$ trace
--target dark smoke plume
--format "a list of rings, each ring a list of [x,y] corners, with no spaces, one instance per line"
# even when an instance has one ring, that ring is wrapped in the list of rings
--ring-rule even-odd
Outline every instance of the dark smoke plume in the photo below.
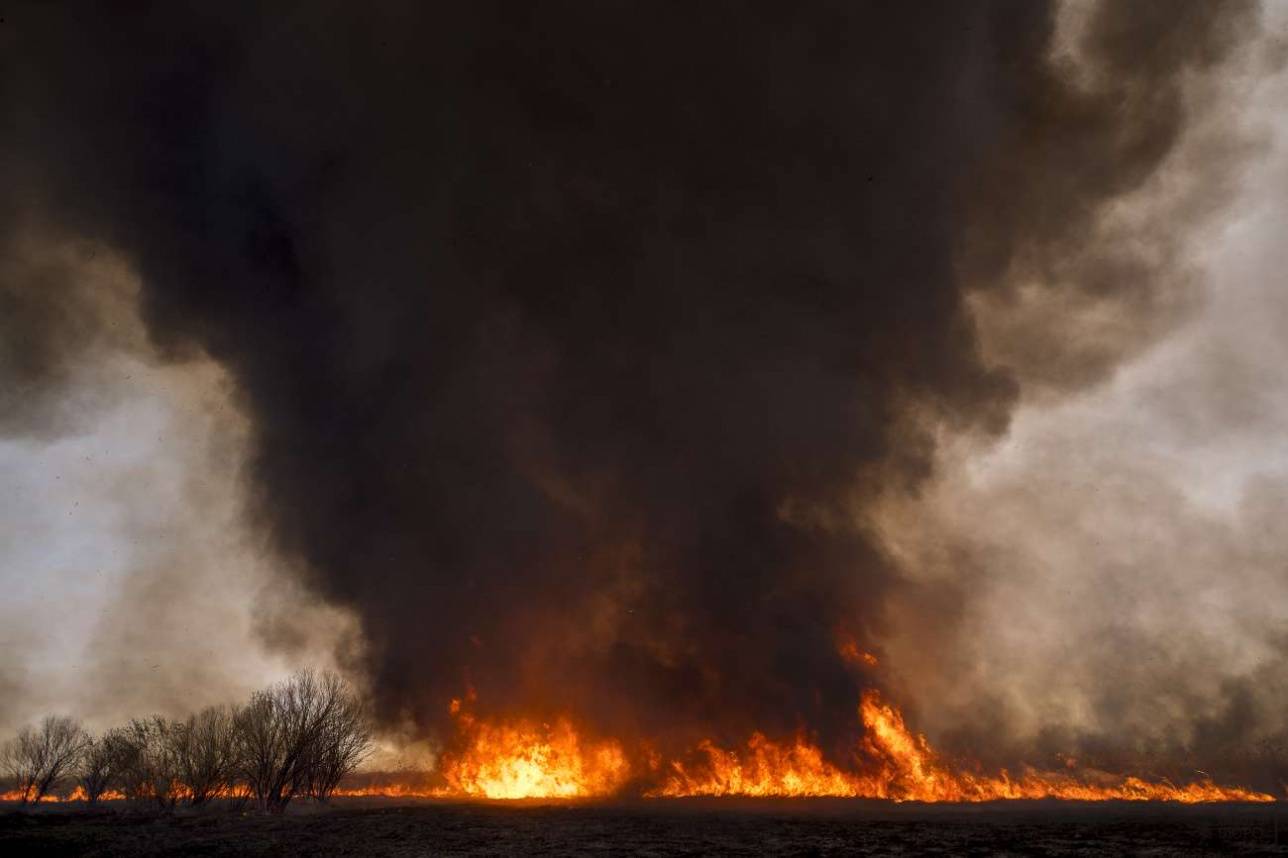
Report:
[[[1086,28],[1081,48],[1103,78],[1081,83],[1052,58],[1055,7],[1033,0],[985,3],[490,3],[54,4],[10,6],[3,25],[3,180],[16,199],[73,232],[117,247],[139,267],[142,311],[154,343],[173,357],[204,351],[230,371],[253,428],[254,517],[317,593],[358,613],[369,644],[362,659],[383,712],[431,724],[469,683],[489,710],[573,711],[604,729],[744,736],[747,730],[853,730],[860,676],[836,653],[838,633],[870,646],[898,577],[856,515],[880,487],[915,487],[931,466],[930,421],[988,434],[1003,431],[1017,387],[1007,371],[984,365],[965,297],[973,290],[1004,290],[1017,272],[1060,271],[1060,286],[1100,298],[1161,288],[1143,261],[1095,257],[1072,273],[1073,248],[1105,205],[1140,185],[1165,159],[1187,118],[1179,80],[1212,66],[1240,42],[1253,17],[1248,3],[1108,3]],[[75,338],[44,302],[5,284],[24,337],[54,351]],[[3,372],[37,382],[55,362],[39,349]],[[1103,372],[1070,354],[1051,373],[1077,382]],[[1149,300],[1125,302],[1147,318]]]

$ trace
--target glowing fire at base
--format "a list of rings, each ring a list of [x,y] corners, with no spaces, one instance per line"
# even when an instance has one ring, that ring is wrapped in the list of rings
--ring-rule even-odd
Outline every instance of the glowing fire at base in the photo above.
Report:
[[[79,802],[88,800],[85,789],[81,786],[77,785],[71,791],[64,794],[46,794],[39,799],[40,803]],[[23,802],[23,793],[19,790],[16,789],[0,792],[0,802]],[[124,793],[116,790],[107,790],[100,795],[99,800],[104,802],[121,800],[125,798]]]
[[[550,798],[574,798],[609,795],[616,791],[628,776],[629,768],[620,744],[610,741],[584,742],[568,720],[562,718],[552,725],[523,723],[491,724],[478,721],[455,704],[454,711],[465,739],[462,752],[446,754],[440,766],[447,785],[435,791],[436,795],[476,797],[495,799]]]
[[[931,802],[976,802],[1002,799],[1157,800],[1191,803],[1221,801],[1274,801],[1271,795],[1240,788],[1221,787],[1207,781],[1178,786],[1167,782],[1150,782],[1134,777],[1110,778],[1108,783],[1094,783],[1067,774],[1030,772],[1016,779],[1004,771],[994,778],[956,772],[937,756],[924,737],[908,730],[899,711],[883,702],[875,690],[862,695],[861,715],[866,731],[859,752],[866,764],[862,773],[849,773],[827,762],[817,747],[799,738],[788,744],[775,743],[756,733],[743,750],[725,751],[704,742],[698,749],[707,758],[695,769],[674,761],[662,785],[647,795],[658,797],[712,796],[833,796]]]
[[[848,797],[927,802],[977,802],[1003,799],[1152,800],[1190,803],[1228,801],[1274,801],[1269,794],[1202,781],[1183,785],[1091,772],[1080,775],[1029,771],[1016,778],[1004,770],[992,778],[956,771],[933,751],[925,737],[908,729],[900,712],[871,690],[862,694],[860,714],[866,733],[857,750],[854,772],[828,762],[819,748],[802,737],[778,743],[757,732],[742,749],[726,750],[709,741],[700,742],[689,764],[675,760],[662,766],[653,758],[646,776],[659,785],[645,792],[646,797],[737,796],[760,797]],[[581,739],[569,720],[538,726],[525,723],[491,724],[480,721],[453,703],[464,750],[444,757],[440,770],[447,786],[414,793],[401,788],[354,791],[350,793],[505,799],[526,798],[593,798],[614,795],[633,774],[621,744],[612,741],[591,743]]]
[[[930,802],[976,802],[1009,799],[1123,800],[1183,802],[1270,802],[1274,796],[1242,788],[1219,786],[1209,780],[1181,785],[1094,772],[1060,773],[1029,771],[1015,778],[1004,770],[992,777],[957,771],[931,748],[925,737],[909,730],[898,710],[883,701],[875,690],[863,693],[859,712],[866,732],[855,752],[853,771],[828,762],[819,748],[801,736],[781,743],[755,733],[743,748],[728,750],[704,740],[686,760],[662,764],[652,753],[640,752],[642,780],[657,784],[645,797],[739,796],[758,797],[847,797]],[[382,796],[412,798],[534,799],[582,799],[608,797],[618,793],[634,774],[626,752],[617,740],[592,741],[582,737],[567,718],[545,725],[526,721],[486,722],[464,710],[459,700],[452,703],[459,734],[453,749],[441,756],[435,785],[399,783],[337,789],[336,796]],[[84,799],[80,788],[65,798],[46,796],[45,801]],[[22,797],[16,792],[0,793],[0,800],[17,801]],[[121,798],[119,794],[106,794],[103,799]]]

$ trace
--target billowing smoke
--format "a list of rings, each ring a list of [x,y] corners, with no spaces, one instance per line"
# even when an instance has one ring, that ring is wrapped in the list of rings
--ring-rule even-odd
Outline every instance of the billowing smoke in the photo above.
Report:
[[[251,518],[312,591],[358,615],[367,644],[355,657],[386,716],[432,724],[468,685],[489,710],[573,711],[602,729],[683,738],[809,727],[834,742],[853,728],[862,675],[836,651],[839,636],[874,649],[903,578],[865,521],[872,498],[916,490],[932,471],[937,428],[992,438],[1005,430],[1022,379],[1062,392],[1096,380],[1184,315],[1191,281],[1154,242],[1105,240],[1104,218],[1163,165],[1189,124],[1194,83],[1218,71],[1257,26],[1251,3],[1107,3],[1061,19],[1055,5],[1024,0],[967,4],[758,3],[162,4],[126,7],[16,6],[3,24],[4,180],[25,210],[125,254],[142,278],[138,302],[154,345],[173,359],[205,353],[227,370],[250,424]],[[1,372],[38,389],[84,339],[33,281],[3,291],[20,327]],[[1035,304],[1079,311],[999,332],[993,364],[983,358],[971,302],[1031,303],[1033,288],[1047,289]],[[1085,327],[1108,311],[1116,316],[1111,332]]]
[[[51,711],[76,713],[97,730],[149,711],[184,716],[195,706],[237,699],[303,660],[326,662],[325,651],[345,634],[345,617],[286,586],[261,548],[262,539],[240,522],[244,481],[237,466],[249,444],[247,420],[235,409],[226,372],[209,360],[157,361],[137,312],[138,278],[122,255],[100,242],[74,238],[49,223],[30,222],[8,234],[0,258],[0,292],[8,302],[0,363],[5,374],[0,463],[0,638],[0,731],[6,732]],[[272,615],[275,638],[267,648],[254,614]]]
[[[1278,791],[1288,782],[1288,692],[1284,670],[1288,625],[1288,545],[1281,525],[1288,507],[1283,427],[1288,408],[1283,331],[1288,312],[1282,289],[1285,249],[1277,237],[1288,219],[1288,125],[1281,110],[1288,93],[1282,46],[1288,7],[1268,9],[1267,30],[1280,37],[1248,45],[1238,70],[1232,69],[1159,171],[1119,206],[1144,232],[1115,227],[1114,236],[1165,248],[1174,272],[1190,270],[1200,303],[1161,340],[1098,384],[1056,399],[1028,361],[1020,368],[1025,393],[1004,441],[950,444],[941,448],[937,472],[916,497],[897,497],[877,515],[886,545],[911,580],[894,601],[885,651],[903,701],[917,706],[920,724],[958,751],[995,754],[993,764],[1046,763],[1061,753],[1093,766],[1191,779],[1196,769]],[[1034,291],[1016,304],[983,307],[983,340],[1010,338],[1018,315],[1033,329],[1053,332],[1051,300],[1066,306],[1063,297]],[[1248,160],[1211,157],[1234,146],[1256,154]],[[1179,218],[1189,225],[1181,233],[1170,228]],[[1099,314],[1112,327],[1117,314]]]

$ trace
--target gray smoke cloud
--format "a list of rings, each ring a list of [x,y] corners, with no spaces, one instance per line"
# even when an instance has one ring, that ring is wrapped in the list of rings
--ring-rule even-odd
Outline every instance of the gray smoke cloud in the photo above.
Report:
[[[1288,312],[1281,284],[1286,258],[1280,237],[1287,218],[1288,132],[1280,111],[1288,90],[1281,60],[1285,18],[1277,9],[1262,40],[1217,85],[1194,94],[1199,114],[1166,165],[1122,205],[1109,224],[1111,238],[1134,244],[1184,277],[1189,306],[1161,335],[1132,338],[1134,360],[1116,362],[1100,383],[1069,393],[1052,387],[1064,378],[1022,358],[1063,323],[1037,292],[1030,307],[981,302],[980,315],[1015,313],[1018,318],[982,319],[982,328],[1002,338],[990,352],[996,360],[1014,360],[1025,391],[1007,436],[996,445],[961,439],[942,446],[940,474],[919,498],[892,502],[879,526],[912,581],[885,650],[924,727],[959,753],[992,748],[997,762],[1059,764],[1057,754],[1071,754],[1087,765],[1187,778],[1197,769],[1280,791],[1288,777],[1288,683],[1284,681],[1288,638],[1288,546],[1281,523],[1288,508],[1288,453],[1281,431],[1288,413],[1282,333]],[[1116,347],[1124,313],[1114,306],[1089,328],[1087,348]],[[1233,149],[1247,154],[1236,162],[1219,156]]]
[[[50,711],[74,714],[99,729],[151,711],[180,716],[201,705],[237,699],[299,663],[329,662],[328,650],[346,633],[344,618],[283,587],[268,552],[244,520],[246,425],[225,372],[206,358],[171,364],[153,353],[137,310],[138,275],[120,254],[99,243],[65,235],[50,224],[30,221],[10,234],[0,265],[0,291],[12,309],[0,349],[4,354],[5,437],[0,439],[0,579],[5,597],[0,602],[0,730],[11,730]],[[282,629],[302,630],[292,640],[281,640]],[[265,641],[262,629],[272,629],[278,639]]]

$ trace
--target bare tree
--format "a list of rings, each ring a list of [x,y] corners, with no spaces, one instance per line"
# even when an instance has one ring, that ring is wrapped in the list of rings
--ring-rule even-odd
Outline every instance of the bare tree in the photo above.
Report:
[[[38,728],[24,727],[15,738],[6,743],[0,754],[0,763],[14,781],[22,803],[38,802],[66,776],[76,768],[88,738],[78,722],[69,717],[49,715],[42,720]]]
[[[137,802],[151,801],[163,810],[171,810],[177,802],[182,784],[178,749],[183,725],[158,716],[147,719],[134,719],[125,727],[110,731],[104,738],[111,748],[112,764],[115,768],[126,799]]]
[[[148,779],[142,757],[144,750],[144,737],[133,723],[127,726],[111,729],[103,734],[98,741],[107,760],[107,764],[127,801],[135,802],[147,797],[147,785]]]
[[[237,728],[238,758],[241,763],[241,773],[260,810],[270,810],[269,805],[284,788],[290,769],[287,759],[288,750],[277,699],[269,690],[253,693],[250,702],[237,713]]]
[[[340,770],[340,777],[365,754],[367,735],[361,709],[347,685],[335,674],[301,671],[287,680],[253,695],[251,701],[238,715],[237,728],[239,751],[244,777],[260,809],[272,813],[281,813],[295,795],[309,791],[313,784],[327,796],[334,787],[324,785],[333,775],[322,776],[324,759],[331,770]],[[331,754],[319,750],[328,744],[328,736],[333,737]]]
[[[89,804],[96,804],[109,788],[119,788],[127,800],[172,810],[181,798],[198,807],[221,795],[239,803],[253,797],[261,810],[280,814],[295,796],[307,795],[325,803],[341,782],[371,751],[371,727],[365,705],[343,679],[333,673],[304,671],[254,694],[244,708],[211,707],[177,722],[158,716],[136,719],[93,740],[73,719],[49,716],[37,728],[27,727],[0,749],[0,768],[12,777],[23,803],[38,801],[66,777],[75,776]]]
[[[87,804],[95,805],[116,778],[116,753],[106,735],[97,739],[87,740],[81,759],[78,774],[78,781],[84,791]]]
[[[306,792],[320,802],[326,802],[344,777],[352,772],[371,751],[371,726],[365,707],[360,698],[337,677],[327,673],[322,679],[324,695],[334,701],[314,743],[307,761]]]
[[[173,736],[180,779],[187,788],[189,803],[195,807],[229,790],[237,769],[237,751],[234,713],[226,707],[211,707],[191,716],[173,732]]]

